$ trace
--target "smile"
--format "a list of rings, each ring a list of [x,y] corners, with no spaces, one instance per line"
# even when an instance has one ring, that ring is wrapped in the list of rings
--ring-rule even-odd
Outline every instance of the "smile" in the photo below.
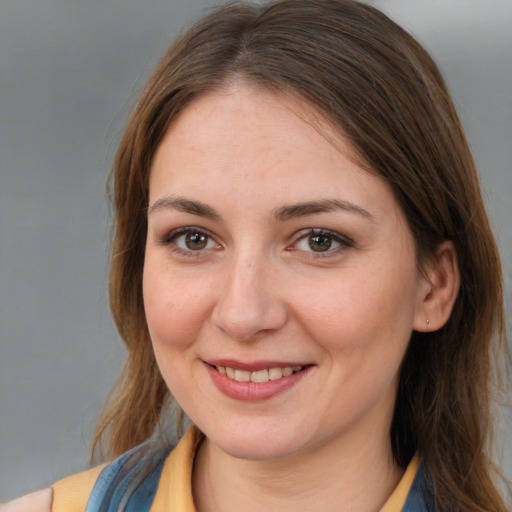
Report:
[[[220,392],[230,398],[243,401],[256,401],[269,399],[277,396],[296,385],[310,374],[316,364],[297,364],[298,362],[290,363],[274,361],[245,362],[230,360],[218,360],[216,361],[204,361],[205,367],[213,382]]]
[[[215,366],[215,369],[222,375],[226,376],[228,379],[240,382],[244,382],[263,383],[278,380],[284,377],[288,377],[303,370],[304,366],[297,366],[275,367],[254,371],[250,371],[224,366]]]

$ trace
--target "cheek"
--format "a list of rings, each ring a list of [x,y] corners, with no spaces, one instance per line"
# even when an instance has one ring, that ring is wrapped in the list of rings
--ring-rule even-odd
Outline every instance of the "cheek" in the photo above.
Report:
[[[193,378],[196,342],[204,325],[208,314],[207,299],[204,286],[199,289],[189,284],[182,287],[183,280],[176,276],[171,276],[162,269],[152,265],[150,260],[144,269],[143,288],[144,304],[147,323],[156,360],[162,376],[174,398],[180,403],[187,404],[190,399],[190,395],[194,393],[196,384]]]
[[[208,294],[205,286],[198,287],[191,285],[189,280],[182,286],[183,278],[173,274],[157,265],[153,265],[151,260],[145,264],[143,282],[143,293],[146,318],[152,341],[157,353],[160,347],[166,346],[166,350],[177,350],[184,349],[194,341],[206,318],[208,309]]]
[[[391,266],[388,271],[364,271],[343,273],[320,286],[318,280],[314,287],[309,283],[301,283],[298,290],[294,293],[296,314],[311,338],[316,340],[332,355],[339,354],[345,356],[349,354],[369,360],[383,358],[396,360],[404,352],[411,335],[415,308],[415,271],[398,270]]]

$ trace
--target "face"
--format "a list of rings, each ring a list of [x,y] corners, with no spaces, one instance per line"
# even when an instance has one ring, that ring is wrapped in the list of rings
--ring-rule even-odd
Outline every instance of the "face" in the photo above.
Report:
[[[238,458],[278,459],[345,443],[355,447],[372,436],[388,443],[399,370],[412,330],[421,313],[421,279],[417,270],[412,235],[389,187],[379,178],[359,168],[352,160],[349,144],[326,126],[312,127],[297,103],[279,95],[241,85],[196,99],[177,118],[161,142],[151,167],[147,241],[143,282],[146,316],[158,364],[170,391],[190,417],[217,447]]]

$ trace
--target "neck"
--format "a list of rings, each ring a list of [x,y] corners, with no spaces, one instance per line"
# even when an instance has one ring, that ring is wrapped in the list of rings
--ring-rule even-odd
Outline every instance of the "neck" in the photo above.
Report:
[[[380,510],[396,486],[403,473],[394,463],[388,438],[374,432],[369,432],[363,437],[359,431],[360,443],[353,439],[336,439],[317,448],[279,460],[246,460],[232,457],[206,438],[200,447],[195,460],[193,478],[193,491],[197,512],[225,512],[243,510],[247,512],[265,511],[294,512],[317,510],[337,512],[365,511],[372,512]]]

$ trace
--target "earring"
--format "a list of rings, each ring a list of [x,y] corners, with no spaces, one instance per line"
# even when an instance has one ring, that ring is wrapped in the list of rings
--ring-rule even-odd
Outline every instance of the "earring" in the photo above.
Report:
[[[428,325],[430,324],[430,320],[428,319],[426,319],[427,326]]]

